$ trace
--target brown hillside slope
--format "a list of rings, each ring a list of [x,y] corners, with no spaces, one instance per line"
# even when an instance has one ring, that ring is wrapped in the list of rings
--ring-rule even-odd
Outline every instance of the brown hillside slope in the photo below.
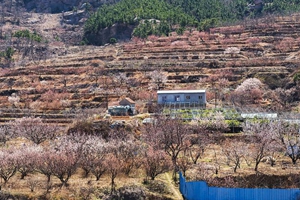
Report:
[[[230,84],[230,88],[233,89],[246,78],[256,77],[272,89],[279,87],[285,87],[289,84],[293,84],[291,77],[299,70],[300,40],[300,29],[299,14],[287,17],[271,17],[258,21],[246,21],[243,25],[237,26],[216,28],[207,33],[195,31],[186,31],[182,36],[178,36],[174,33],[169,37],[150,37],[146,40],[139,40],[134,38],[131,42],[100,47],[90,46],[68,46],[62,42],[50,41],[49,48],[56,52],[63,52],[36,62],[28,61],[21,68],[17,63],[17,54],[15,59],[16,63],[14,67],[2,69],[1,74],[0,106],[2,109],[11,108],[34,109],[42,113],[52,110],[52,114],[59,114],[77,108],[92,108],[105,107],[106,95],[110,101],[125,95],[137,100],[146,100],[141,97],[143,92],[149,91],[151,79],[149,72],[156,70],[164,70],[168,79],[164,89],[183,89],[187,88],[194,89],[205,87],[210,90],[210,84],[203,85],[199,83],[199,79],[218,75],[228,79]],[[125,73],[127,80],[127,84],[117,83],[114,79],[119,73]],[[15,92],[20,99],[17,103],[8,98]],[[57,31],[59,23],[50,22],[52,31]],[[42,33],[45,28],[42,24],[49,24],[44,21],[38,27]],[[0,119],[4,121],[10,120],[14,116],[7,115],[8,119]],[[52,20],[56,17],[45,17],[44,20]],[[62,115],[57,118],[65,119]],[[1,118],[6,118],[4,114]]]

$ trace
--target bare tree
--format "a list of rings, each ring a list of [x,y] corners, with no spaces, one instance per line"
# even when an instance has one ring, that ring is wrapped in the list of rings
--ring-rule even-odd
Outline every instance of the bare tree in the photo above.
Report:
[[[98,87],[99,86],[99,82],[98,82],[101,76],[106,75],[106,72],[104,68],[102,67],[95,67],[91,69],[90,70],[90,71],[88,75],[91,80],[95,82],[95,87]]]
[[[272,124],[273,130],[273,131],[276,135],[281,143],[281,144],[286,151],[286,155],[290,158],[293,164],[296,164],[297,160],[300,159],[300,144],[299,125],[293,121],[298,119],[289,119],[286,121],[280,120],[275,123]]]
[[[243,130],[248,136],[251,143],[249,146],[250,149],[248,149],[250,157],[255,161],[255,166],[254,170],[258,172],[258,166],[261,162],[263,158],[269,154],[270,147],[271,148],[274,144],[275,141],[276,143],[276,138],[272,128],[272,125],[269,123],[265,123],[262,121],[255,121],[251,122],[247,121],[243,126]]]
[[[114,75],[108,71],[106,70],[101,70],[97,76],[101,77],[101,79],[96,78],[99,82],[99,87],[95,89],[95,93],[103,95],[103,96],[105,99],[105,108],[108,109],[108,101],[109,95],[114,93],[112,89],[114,89]]]
[[[191,157],[185,156],[180,157],[178,159],[178,163],[177,161],[180,170],[183,172],[183,176],[186,176],[186,172],[191,166],[193,162],[192,161],[190,158]]]
[[[228,162],[227,163],[229,166],[231,161],[232,163],[233,161],[234,171],[235,174],[238,168],[240,168],[241,161],[245,154],[246,149],[244,143],[237,141],[227,140],[222,143],[222,151],[223,153],[226,157]]]
[[[297,91],[297,90],[294,86],[293,88],[287,89],[281,88],[277,88],[275,91],[276,97],[277,98],[273,99],[282,105],[284,109],[287,109],[289,107],[290,103],[292,103],[294,101],[295,95]]]
[[[13,135],[10,130],[9,126],[5,125],[1,126],[0,127],[0,142],[4,144],[8,141],[13,137]]]
[[[28,182],[26,182],[32,193],[33,192],[34,192],[37,187],[41,186],[41,182],[39,180],[32,178],[31,178],[26,181]]]
[[[210,143],[215,141],[214,139],[206,128],[207,127],[198,126],[199,124],[196,120],[196,124],[193,125],[194,133],[193,133],[191,138],[191,142],[193,145],[189,148],[187,150],[184,154],[190,158],[195,165],[200,157],[201,158],[203,155],[205,150]],[[217,136],[219,134],[217,133],[213,134]]]

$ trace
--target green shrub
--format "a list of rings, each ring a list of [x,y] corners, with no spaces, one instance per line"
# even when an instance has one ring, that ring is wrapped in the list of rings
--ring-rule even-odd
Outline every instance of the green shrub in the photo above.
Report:
[[[117,43],[117,39],[115,38],[110,38],[110,43],[113,44]]]
[[[30,31],[26,29],[27,30],[23,30],[17,31],[14,33],[13,32],[13,37],[22,38],[27,38],[33,41],[39,42],[39,44],[42,40],[42,36],[38,34],[35,32],[31,33]]]

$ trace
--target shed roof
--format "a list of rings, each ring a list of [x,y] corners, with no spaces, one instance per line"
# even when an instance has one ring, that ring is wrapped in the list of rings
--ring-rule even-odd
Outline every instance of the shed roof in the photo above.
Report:
[[[163,90],[161,91],[157,91],[157,94],[173,94],[184,93],[188,94],[195,93],[205,93],[205,90]]]
[[[135,104],[135,103],[132,99],[128,98],[124,98],[119,102],[120,106],[122,104]]]

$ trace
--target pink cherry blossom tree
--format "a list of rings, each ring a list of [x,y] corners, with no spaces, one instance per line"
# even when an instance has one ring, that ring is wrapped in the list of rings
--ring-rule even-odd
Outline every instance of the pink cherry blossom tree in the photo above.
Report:
[[[165,117],[158,118],[156,122],[151,124],[143,129],[143,139],[151,146],[156,150],[164,150],[170,157],[172,161],[174,168],[174,175],[173,173],[174,179],[176,173],[178,169],[177,160],[180,155],[185,151],[190,148],[193,144],[191,140],[192,129],[188,125],[183,123],[180,119],[173,119]]]
[[[127,142],[119,142],[116,146],[116,154],[119,159],[122,160],[123,166],[122,171],[126,174],[124,175],[129,175],[132,170],[137,168],[140,167],[142,158],[140,157],[142,157],[141,152],[142,154],[142,144],[137,141],[129,140],[125,141]]]
[[[150,180],[154,180],[157,175],[164,173],[170,170],[172,166],[172,163],[170,157],[162,150],[157,150],[153,149],[153,147],[149,146],[145,153],[143,161],[144,167],[146,171],[146,175],[152,179]]]
[[[48,176],[48,180],[51,175],[57,177],[61,182],[61,186],[68,186],[68,182],[70,178],[76,171],[79,166],[80,159],[82,155],[82,146],[86,140],[81,139],[77,136],[76,140],[67,136],[65,136],[60,138],[49,146],[48,149],[45,149],[46,153],[44,154],[47,159],[45,163],[40,163],[39,167],[43,167],[39,169],[42,173]],[[46,170],[44,167],[45,164]],[[45,158],[41,158],[45,160]]]
[[[21,174],[21,179],[23,179],[30,173],[34,172],[36,164],[35,160],[40,153],[41,153],[42,149],[40,146],[34,145],[24,145],[17,149],[16,149],[14,153],[18,156],[16,156],[17,169],[20,174]]]
[[[14,176],[17,171],[17,164],[16,153],[14,152],[14,148],[10,148],[8,149],[1,149],[0,154],[0,177],[4,180],[4,184],[6,184],[9,180],[10,178]]]
[[[59,130],[60,130],[58,126],[54,125],[49,125],[43,122],[41,118],[27,117],[22,117],[24,118],[17,119],[14,121],[10,123],[11,129],[11,130],[16,136],[23,137],[35,143],[36,144],[40,144],[47,140],[50,140],[55,138],[58,134]]]
[[[35,157],[35,170],[40,173],[46,176],[47,178],[47,184],[50,184],[51,178],[52,174],[53,176],[52,165],[53,165],[52,160],[54,160],[54,156],[56,156],[52,154],[52,150],[48,148],[43,148],[39,154]]]
[[[122,170],[123,163],[122,162],[120,159],[118,159],[114,153],[108,153],[105,162],[105,166],[106,164],[107,171],[110,176],[111,182],[111,192],[112,194],[115,190],[116,186],[115,180],[117,176]]]
[[[107,170],[105,165],[107,149],[107,145],[103,140],[98,137],[94,136],[92,136],[87,140],[83,146],[82,151],[82,155],[80,160],[80,164],[81,168],[85,170],[85,175],[86,177],[90,171],[96,178],[96,181],[100,180],[100,178]]]

